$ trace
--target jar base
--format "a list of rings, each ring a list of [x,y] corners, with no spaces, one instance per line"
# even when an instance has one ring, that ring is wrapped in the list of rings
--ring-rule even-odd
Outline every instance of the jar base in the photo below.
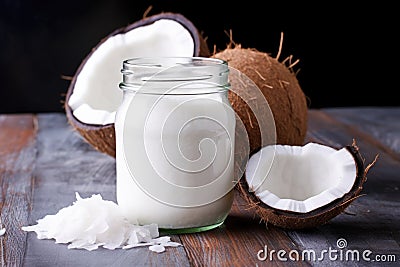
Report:
[[[197,233],[206,231],[214,229],[220,226],[224,223],[224,219],[223,221],[216,223],[216,224],[198,227],[186,228],[178,228],[174,229],[170,228],[160,228],[159,230],[161,234],[184,234]]]

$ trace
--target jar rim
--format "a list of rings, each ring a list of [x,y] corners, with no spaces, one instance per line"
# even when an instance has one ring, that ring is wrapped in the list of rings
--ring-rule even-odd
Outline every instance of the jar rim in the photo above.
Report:
[[[158,64],[158,66],[156,65],[150,65],[149,66],[150,62],[154,62],[156,64],[157,61],[162,60],[167,60],[172,62],[179,63],[186,61],[193,61],[197,63],[205,63],[217,65],[228,65],[227,61],[222,59],[216,58],[201,57],[199,56],[195,57],[175,56],[166,56],[162,57],[134,57],[127,59],[123,60],[123,65],[139,66],[146,67],[163,67]],[[135,62],[139,62],[137,63],[135,65]]]

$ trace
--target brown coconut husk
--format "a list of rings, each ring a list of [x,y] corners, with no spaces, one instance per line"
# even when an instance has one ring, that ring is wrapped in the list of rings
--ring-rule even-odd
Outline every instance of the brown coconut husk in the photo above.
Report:
[[[229,66],[239,71],[245,75],[256,84],[261,91],[268,103],[269,109],[266,105],[265,100],[256,97],[256,93],[254,87],[246,86],[237,75],[230,77],[231,86],[233,89],[229,94],[229,99],[233,108],[245,125],[250,143],[250,153],[253,153],[266,144],[263,140],[271,140],[271,136],[261,136],[259,124],[254,114],[267,114],[270,107],[274,118],[276,130],[276,144],[303,145],[307,130],[307,126],[308,110],[306,97],[297,79],[296,74],[293,70],[293,66],[299,61],[291,62],[291,57],[286,59],[282,62],[278,61],[280,52],[276,58],[272,57],[268,54],[251,48],[244,48],[239,44],[235,44],[231,38],[231,42],[225,50],[213,54],[212,57],[221,59],[227,61]],[[249,106],[239,95],[246,95],[246,98],[256,101],[255,105],[256,109],[251,110]],[[237,94],[232,91],[241,92]]]
[[[375,158],[373,162],[365,166],[365,161],[360,152],[358,147],[354,141],[352,145],[346,146],[346,148],[353,156],[355,161],[357,172],[357,176],[352,189],[341,198],[308,213],[299,213],[272,208],[259,200],[254,193],[250,192],[245,178],[241,179],[237,187],[241,197],[245,200],[248,209],[252,210],[264,223],[273,225],[282,228],[291,230],[298,229],[302,229],[316,227],[325,224],[333,218],[344,212],[347,207],[356,199],[362,196],[361,192],[366,181],[368,172],[378,159],[378,154]]]
[[[190,20],[189,20],[181,14],[177,13],[165,12],[147,17],[147,13],[151,10],[146,10],[146,11],[142,19],[125,27],[117,29],[102,39],[91,51],[84,59],[81,63],[72,79],[67,91],[64,107],[69,124],[92,146],[97,150],[110,156],[115,157],[115,133],[114,124],[102,125],[96,125],[83,123],[73,116],[73,112],[68,104],[69,99],[73,92],[77,77],[87,61],[98,47],[109,38],[115,35],[126,33],[136,28],[154,23],[155,22],[162,19],[170,19],[180,23],[187,29],[193,38],[194,42],[194,52],[193,56],[198,56],[209,57],[211,53],[208,47],[206,40]]]

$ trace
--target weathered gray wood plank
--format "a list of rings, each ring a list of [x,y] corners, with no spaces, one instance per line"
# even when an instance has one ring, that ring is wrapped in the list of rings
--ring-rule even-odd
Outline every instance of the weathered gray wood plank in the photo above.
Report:
[[[269,254],[265,260],[258,259],[257,255],[260,250],[264,251],[266,245],[268,251],[275,250],[277,251],[282,249],[288,251],[298,248],[288,237],[284,231],[273,226],[266,227],[265,223],[260,223],[260,219],[247,209],[246,204],[236,191],[235,200],[231,211],[223,226],[203,233],[185,235],[181,235],[181,239],[183,243],[193,266],[266,266],[272,263],[275,266],[309,266],[308,261],[300,262],[280,262],[274,254],[270,262]],[[260,255],[261,259],[266,255],[262,252]]]
[[[356,127],[365,134],[367,134],[376,139],[375,140],[400,155],[400,138],[399,134],[400,130],[400,108],[396,107],[360,107],[354,108],[334,108],[324,109],[325,112],[344,124]]]
[[[36,117],[32,115],[2,115],[0,118],[0,184],[1,188],[0,195],[0,209],[2,225],[6,228],[6,232],[4,236],[0,237],[0,262],[2,266],[21,266],[26,248],[26,233],[21,230],[19,226],[27,224],[29,212],[31,204],[32,186],[32,172],[34,167],[36,151],[35,145],[36,131]]]
[[[400,215],[400,200],[399,196],[400,180],[400,164],[389,148],[378,145],[379,141],[376,137],[364,132],[362,128],[357,128],[357,123],[346,124],[334,118],[331,113],[313,110],[310,114],[309,130],[307,140],[314,141],[337,147],[342,147],[351,143],[353,138],[355,138],[366,160],[366,164],[371,163],[377,153],[381,156],[371,170],[363,191],[365,195],[355,200],[347,210],[348,214],[343,213],[327,224],[314,229],[299,231],[288,231],[288,235],[303,249],[312,249],[319,253],[324,249],[338,249],[336,242],[341,238],[347,239],[347,249],[357,250],[361,252],[368,249],[373,252],[371,258],[378,254],[393,255],[397,256],[397,263],[400,259],[400,225],[399,221]],[[323,261],[314,263],[317,265],[322,264],[326,266],[363,266],[369,263],[365,261],[334,261],[325,256]],[[381,266],[397,265],[395,263],[385,263]],[[395,118],[394,122],[399,122],[399,118]],[[400,137],[400,130],[395,136]]]
[[[39,116],[39,128],[37,144],[38,148],[38,156],[34,174],[36,180],[34,189],[33,206],[29,222],[33,225],[36,220],[41,218],[48,214],[54,214],[63,207],[71,205],[75,198],[75,192],[79,192],[82,197],[88,197],[93,194],[101,194],[104,199],[115,201],[115,159],[97,151],[84,142],[82,138],[68,126],[64,114],[44,114]],[[189,264],[183,247],[175,248],[170,248],[164,253],[159,254],[149,251],[147,247],[126,250],[118,249],[113,251],[101,248],[97,250],[89,252],[85,250],[68,250],[65,244],[55,244],[53,240],[38,240],[33,232],[28,237],[28,244],[25,257],[25,266],[124,266],[163,266],[167,265],[174,266],[188,266]],[[180,242],[177,236],[172,236],[174,240]]]
[[[398,263],[400,259],[400,174],[400,156],[398,148],[400,133],[400,108],[365,108],[311,110],[307,141],[315,141],[338,147],[350,144],[354,137],[368,164],[378,153],[380,157],[370,172],[363,191],[364,195],[353,202],[346,211],[327,224],[313,229],[298,231],[285,231],[272,227],[266,228],[236,200],[231,213],[223,227],[207,232],[189,235],[173,236],[174,240],[184,243],[185,247],[173,248],[162,254],[151,253],[147,248],[113,251],[102,249],[90,252],[83,250],[68,250],[66,245],[56,244],[51,240],[38,240],[34,233],[26,234],[20,230],[20,226],[30,224],[48,214],[55,214],[60,208],[70,205],[75,199],[74,193],[79,192],[84,198],[99,192],[105,199],[115,200],[115,159],[96,151],[68,126],[64,114],[39,114],[39,133],[35,127],[35,117],[31,115],[12,115],[0,116],[0,179],[2,188],[0,202],[1,218],[7,229],[6,236],[0,237],[2,265],[11,266],[198,266],[266,266],[272,262],[257,260],[257,253],[265,244],[270,249],[292,251],[314,250],[318,253],[327,248],[337,249],[336,242],[339,238],[345,238],[348,244],[347,248],[361,252],[367,249],[373,252],[372,257],[377,254],[395,255]],[[275,255],[273,265],[353,266],[373,266],[364,261],[332,261],[327,256],[321,261],[295,262],[280,262]],[[396,263],[379,263],[378,266],[396,266]]]

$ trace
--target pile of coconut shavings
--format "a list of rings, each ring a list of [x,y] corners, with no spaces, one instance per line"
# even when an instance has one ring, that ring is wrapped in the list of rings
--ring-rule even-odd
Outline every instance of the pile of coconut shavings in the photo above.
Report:
[[[170,236],[159,236],[158,225],[154,224],[140,226],[136,224],[132,224],[123,216],[119,206],[114,202],[105,200],[98,194],[93,195],[89,198],[82,198],[76,192],[76,201],[70,206],[60,209],[56,215],[47,215],[43,218],[38,220],[36,225],[26,226],[22,227],[22,230],[30,232],[36,232],[38,239],[54,239],[56,243],[60,243],[69,244],[67,249],[79,249],[94,250],[102,246],[107,249],[113,250],[117,248],[128,249],[136,247],[149,246],[149,250],[159,253],[165,251],[165,247],[174,247],[183,246],[179,243],[171,241]]]

